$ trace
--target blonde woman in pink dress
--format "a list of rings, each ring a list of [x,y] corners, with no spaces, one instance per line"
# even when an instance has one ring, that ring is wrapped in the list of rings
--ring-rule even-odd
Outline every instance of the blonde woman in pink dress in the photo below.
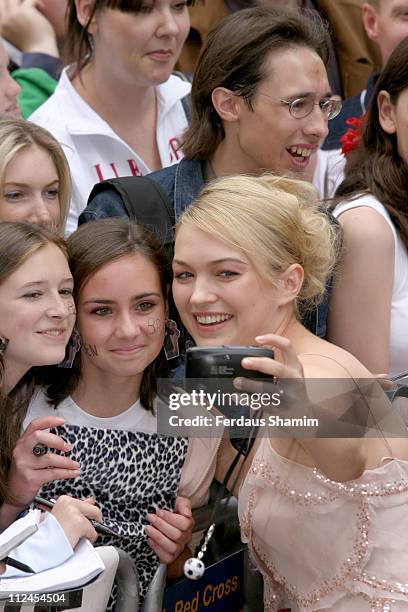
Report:
[[[326,215],[318,211],[313,188],[297,180],[265,176],[258,178],[242,176],[221,178],[207,187],[181,218],[176,235],[173,294],[184,324],[198,346],[255,345],[274,348],[275,358],[244,358],[242,366],[281,379],[294,379],[315,396],[312,405],[305,393],[296,404],[323,420],[334,437],[297,437],[294,427],[285,433],[267,426],[260,432],[242,471],[238,492],[242,539],[247,542],[254,561],[264,578],[265,610],[275,612],[285,606],[296,612],[326,611],[341,612],[408,612],[408,446],[401,421],[394,415],[383,392],[366,368],[350,353],[311,334],[298,320],[299,310],[321,297],[336,254],[335,232]],[[339,419],[348,409],[366,408],[367,430],[362,427],[354,438],[350,433],[350,415]],[[331,400],[316,403],[319,380],[323,378]],[[228,465],[229,444],[225,443],[224,465]],[[372,397],[364,396],[364,387],[368,382]]]

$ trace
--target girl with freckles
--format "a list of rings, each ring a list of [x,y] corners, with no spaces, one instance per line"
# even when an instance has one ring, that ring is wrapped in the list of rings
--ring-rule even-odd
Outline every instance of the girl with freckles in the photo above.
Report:
[[[177,227],[173,268],[173,297],[183,323],[198,346],[251,345],[273,348],[275,357],[243,358],[242,365],[250,375],[253,370],[279,379],[281,387],[271,383],[272,393],[282,388],[293,394],[276,414],[283,416],[292,409],[308,411],[329,429],[317,439],[313,431],[303,438],[294,426],[285,432],[265,427],[257,437],[242,470],[236,490],[242,539],[248,544],[254,562],[263,575],[265,610],[274,612],[287,607],[304,612],[407,611],[408,514],[408,447],[405,426],[393,413],[384,394],[365,367],[352,354],[311,334],[299,321],[299,309],[320,300],[337,251],[334,235],[326,216],[318,210],[314,189],[301,181],[265,175],[259,178],[240,176],[223,177],[208,185],[182,216]],[[357,408],[365,410],[365,424],[372,422],[370,434],[365,426],[352,438],[353,427],[345,428]],[[266,390],[247,378],[235,380],[238,390]],[[228,444],[223,443],[220,458],[234,457]],[[323,394],[329,392],[329,401],[323,401]],[[372,397],[363,394],[366,385]],[[294,396],[293,388],[302,391]]]

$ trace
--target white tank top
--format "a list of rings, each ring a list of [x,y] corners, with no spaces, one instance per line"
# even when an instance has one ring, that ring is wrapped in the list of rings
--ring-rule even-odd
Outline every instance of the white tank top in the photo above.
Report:
[[[337,218],[344,212],[348,210],[363,206],[368,207],[376,211],[383,217],[390,227],[394,238],[394,255],[395,259],[394,264],[394,276],[392,294],[390,329],[390,366],[389,371],[390,375],[394,376],[404,371],[408,370],[408,252],[399,235],[384,206],[380,203],[378,199],[371,195],[365,194],[352,201],[341,203],[333,210],[333,215]]]

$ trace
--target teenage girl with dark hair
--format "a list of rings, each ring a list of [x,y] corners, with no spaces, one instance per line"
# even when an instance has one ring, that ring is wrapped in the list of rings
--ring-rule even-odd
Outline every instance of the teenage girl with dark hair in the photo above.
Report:
[[[52,369],[48,386],[34,397],[25,420],[25,426],[33,419],[52,415],[64,417],[65,425],[58,431],[72,446],[71,456],[81,464],[81,475],[72,482],[66,481],[49,483],[43,488],[44,496],[53,497],[63,491],[78,497],[95,496],[106,523],[121,533],[120,546],[133,557],[139,573],[142,598],[160,561],[169,564],[178,557],[191,537],[192,524],[190,499],[195,506],[205,503],[215,464],[214,457],[220,440],[192,440],[157,435],[157,411],[160,405],[157,395],[157,380],[167,376],[168,364],[164,347],[173,327],[168,318],[167,296],[171,281],[171,271],[162,247],[145,228],[123,219],[107,219],[83,225],[68,239],[69,258],[74,280],[77,311],[77,332],[81,345],[71,369]],[[115,540],[103,538],[102,544],[116,544]]]

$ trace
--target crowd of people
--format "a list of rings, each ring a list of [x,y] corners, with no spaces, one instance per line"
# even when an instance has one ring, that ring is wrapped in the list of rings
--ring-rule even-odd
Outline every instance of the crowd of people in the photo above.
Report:
[[[113,536],[97,534],[91,521],[96,519],[121,536],[120,545],[136,564],[142,601],[160,563],[166,564],[172,577],[193,552],[193,509],[206,505],[214,478],[237,497],[241,538],[262,578],[265,611],[408,612],[407,554],[408,455],[407,424],[384,390],[408,375],[408,0],[312,0],[285,2],[265,0],[0,0],[0,284],[0,533],[37,508],[36,495],[57,500],[34,534],[8,555],[39,572],[69,560],[82,537],[99,544],[117,544]],[[275,394],[277,379],[285,389],[285,404],[273,414],[307,414],[319,423],[306,437],[294,426],[251,428],[248,441],[234,440],[227,424],[218,434],[164,435],[158,424],[168,412],[160,382],[182,377],[188,348],[235,346],[273,348],[273,355],[243,357],[241,365],[248,376],[233,380],[237,392]],[[0,560],[1,581],[22,574]],[[235,410],[251,419],[254,413],[240,405]],[[108,610],[115,608],[116,588],[112,589]],[[339,22],[350,24],[347,37]],[[211,414],[223,415],[221,404]]]

